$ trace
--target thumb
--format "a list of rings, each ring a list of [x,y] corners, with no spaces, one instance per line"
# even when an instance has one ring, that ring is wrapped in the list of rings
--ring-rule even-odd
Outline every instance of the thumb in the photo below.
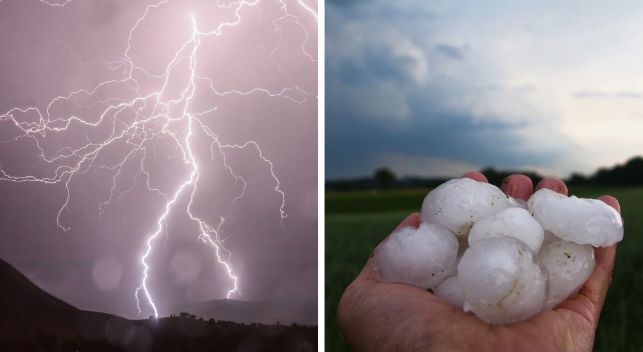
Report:
[[[595,249],[596,265],[595,269],[582,288],[580,293],[586,296],[590,301],[594,308],[595,322],[597,322],[602,308],[606,298],[607,292],[611,282],[615,260],[617,245],[615,244],[609,247]],[[620,206],[616,198],[609,196],[602,196],[598,198],[615,209],[620,212]]]

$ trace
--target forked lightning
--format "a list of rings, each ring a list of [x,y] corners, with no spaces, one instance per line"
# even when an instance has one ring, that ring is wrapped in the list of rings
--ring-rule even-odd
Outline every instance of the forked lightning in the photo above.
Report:
[[[142,177],[148,190],[164,200],[163,212],[159,215],[152,233],[146,236],[143,253],[140,258],[142,269],[141,283],[134,293],[139,314],[144,312],[145,302],[156,318],[160,314],[150,287],[150,259],[159,236],[166,230],[168,217],[183,212],[199,229],[198,239],[211,248],[218,264],[223,266],[230,282],[226,297],[230,298],[239,292],[238,277],[230,262],[231,254],[223,245],[220,229],[226,220],[221,216],[215,227],[193,211],[193,204],[198,196],[203,162],[197,159],[195,136],[210,139],[210,154],[218,153],[226,172],[241,185],[241,191],[231,202],[235,202],[243,197],[247,183],[228,163],[228,151],[250,148],[266,166],[274,182],[274,190],[281,198],[278,215],[282,221],[286,219],[286,197],[281,187],[273,162],[267,158],[259,143],[253,140],[238,144],[223,144],[218,134],[207,125],[204,118],[217,110],[216,106],[203,111],[195,111],[192,104],[199,82],[217,96],[237,95],[246,96],[261,94],[292,104],[302,104],[307,100],[317,99],[315,95],[294,84],[277,91],[259,87],[246,91],[235,90],[223,91],[216,88],[213,79],[199,74],[198,52],[202,41],[226,35],[226,28],[241,25],[243,9],[257,6],[261,0],[225,2],[216,1],[218,8],[234,13],[231,21],[219,23],[212,27],[208,24],[199,24],[192,13],[187,20],[178,22],[190,26],[191,34],[174,54],[162,75],[154,74],[134,62],[131,53],[137,31],[154,11],[169,4],[171,0],[162,0],[147,6],[130,30],[126,49],[121,60],[103,63],[113,73],[123,68],[126,77],[98,83],[92,90],[80,89],[51,100],[44,109],[34,106],[13,108],[0,115],[0,123],[12,125],[17,132],[15,136],[0,143],[17,143],[25,139],[31,140],[36,147],[40,161],[52,167],[53,171],[47,176],[14,174],[0,165],[0,180],[20,183],[31,182],[65,186],[66,194],[56,218],[57,227],[67,232],[71,227],[62,219],[71,201],[71,181],[93,169],[112,171],[110,194],[99,206],[100,214],[135,188],[135,181],[129,189],[119,190],[118,181],[128,163],[135,163],[138,168],[137,178]],[[160,140],[172,142],[189,171],[188,175],[172,193],[165,193],[151,182],[153,172],[148,167],[148,154],[151,143]],[[125,87],[133,98],[112,97],[94,102],[103,107],[97,121],[74,114],[62,117],[53,116],[52,111],[58,104],[73,103],[73,98],[98,96],[111,87]],[[75,128],[108,128],[111,132],[108,137],[98,142],[89,140],[84,145],[63,147],[51,154],[44,145],[48,138],[70,131]],[[314,55],[306,51],[305,46],[310,37],[306,27],[289,10],[290,3],[280,0],[275,0],[281,16],[271,20],[276,32],[283,35],[278,22],[291,17],[306,36],[301,45],[302,54],[315,63]],[[173,70],[186,64],[190,76],[177,99],[167,98]],[[97,159],[110,147],[125,142],[129,151],[117,162],[108,164]],[[152,92],[144,93],[138,75],[163,81],[160,87]],[[312,15],[316,26],[317,16],[314,10],[316,2],[290,1]],[[74,0],[54,1],[37,0],[45,6],[63,8],[74,4]],[[291,82],[281,63],[273,58],[281,45],[281,39],[271,53],[271,63]],[[136,118],[128,120],[125,113],[134,113]],[[34,115],[38,118],[36,122],[26,117]],[[0,0],[0,12],[5,4]]]

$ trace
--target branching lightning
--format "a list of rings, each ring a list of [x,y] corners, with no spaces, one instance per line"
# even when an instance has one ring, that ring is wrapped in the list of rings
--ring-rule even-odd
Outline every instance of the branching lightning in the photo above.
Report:
[[[245,91],[235,90],[223,91],[216,88],[214,80],[199,74],[199,50],[202,40],[223,36],[227,28],[241,25],[243,8],[257,6],[261,0],[240,0],[225,4],[217,0],[217,7],[233,11],[234,15],[231,21],[219,23],[209,30],[202,30],[193,15],[185,23],[191,27],[191,35],[181,45],[161,75],[151,73],[134,62],[131,53],[137,31],[155,10],[168,4],[171,0],[161,0],[147,6],[130,29],[123,59],[103,64],[113,72],[124,69],[126,77],[102,82],[90,90],[79,89],[52,99],[43,110],[38,107],[15,107],[0,115],[0,123],[9,123],[17,132],[15,136],[0,143],[13,143],[24,140],[32,141],[38,151],[39,161],[54,168],[47,176],[13,174],[0,164],[0,181],[23,183],[29,182],[63,186],[66,194],[56,217],[56,225],[65,232],[71,228],[64,220],[71,200],[71,181],[93,169],[107,170],[112,173],[109,197],[98,205],[101,214],[109,207],[114,205],[135,187],[135,182],[128,189],[120,190],[117,186],[126,165],[130,163],[138,165],[136,177],[144,179],[147,190],[159,196],[164,202],[163,212],[158,216],[152,233],[146,236],[143,253],[140,258],[142,273],[141,283],[134,293],[139,314],[144,312],[143,302],[147,304],[156,318],[160,314],[150,287],[150,260],[158,238],[166,229],[169,216],[184,213],[198,228],[198,240],[212,248],[217,263],[223,266],[230,282],[226,297],[230,298],[239,292],[238,277],[230,262],[232,254],[224,247],[221,232],[225,219],[221,216],[216,226],[211,225],[192,208],[198,196],[202,164],[194,150],[196,136],[209,139],[212,159],[216,153],[222,158],[222,166],[231,177],[241,185],[241,192],[230,202],[235,203],[244,196],[247,183],[228,163],[228,151],[251,149],[266,166],[274,183],[273,189],[281,198],[278,215],[281,221],[286,219],[286,195],[282,189],[273,163],[265,154],[258,142],[251,140],[238,144],[223,143],[219,135],[208,126],[204,119],[217,110],[217,106],[201,111],[194,111],[193,102],[199,81],[214,94],[221,97],[230,95],[245,96],[260,94],[294,104],[303,104],[306,99],[315,99],[315,95],[294,84],[278,91],[258,87]],[[190,173],[172,193],[165,193],[151,181],[152,176],[147,164],[150,145],[154,140],[170,140]],[[103,107],[97,120],[75,115],[60,117],[51,112],[58,103],[72,103],[75,98],[96,96],[112,86],[126,87],[134,98],[111,97],[94,103]],[[50,136],[63,133],[76,128],[105,128],[111,129],[109,136],[99,141],[87,140],[86,144],[61,148],[51,154],[43,144]],[[282,15],[272,21],[275,31],[283,35],[278,22],[292,17],[305,34],[305,41],[300,45],[303,54],[315,63],[314,57],[304,49],[310,37],[306,28],[289,10],[289,5],[283,0],[277,0]],[[178,98],[166,98],[173,71],[185,63],[188,67],[189,77]],[[127,153],[115,163],[99,162],[99,156],[112,146],[124,142],[128,147]],[[148,78],[162,79],[162,85],[155,91],[144,94],[137,77],[141,74]],[[286,71],[273,57],[281,44],[281,39],[271,53],[272,64],[292,83]],[[57,1],[39,0],[42,4],[53,7],[66,7],[72,0]],[[296,4],[317,19],[317,15],[310,4],[297,0]],[[38,122],[23,117],[34,114]],[[80,58],[65,44],[73,58]],[[127,113],[135,113],[135,119],[125,117]]]

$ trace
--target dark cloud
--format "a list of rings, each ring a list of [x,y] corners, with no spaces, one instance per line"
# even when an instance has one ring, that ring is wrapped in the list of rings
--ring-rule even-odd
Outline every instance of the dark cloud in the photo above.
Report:
[[[434,49],[441,54],[451,59],[458,60],[459,60],[463,59],[465,55],[465,51],[462,49],[458,47],[446,44],[438,44],[434,46]]]
[[[439,17],[436,13],[427,9],[426,4],[418,3],[420,4],[415,4],[403,2],[384,2],[379,5],[376,13],[388,21],[420,21],[425,22],[433,20]]]
[[[578,91],[573,94],[573,97],[581,99],[588,98],[614,98],[635,99],[639,99],[643,98],[643,94],[638,92],[630,92],[626,91],[613,93],[600,91]]]
[[[607,93],[594,91],[578,91],[580,92],[575,92],[573,95],[574,98],[607,98],[611,97],[611,95]]]
[[[377,47],[366,48],[363,57],[357,60],[346,60],[338,64],[334,74],[343,82],[349,85],[356,86],[366,86],[370,84],[377,84],[378,81],[385,80],[389,80],[398,82],[403,81],[413,81],[412,72],[420,64],[417,59],[409,55],[395,55],[390,46],[382,45]]]
[[[643,94],[636,92],[619,92],[614,94],[614,96],[618,98],[631,98],[638,99],[643,98]]]
[[[337,6],[346,7],[354,6],[360,4],[368,2],[368,0],[327,0],[327,5]]]
[[[325,3],[330,16],[327,16],[327,23],[331,23],[331,17],[333,14],[349,20],[364,19],[371,19],[375,18],[385,23],[416,22],[422,22],[424,23],[441,18],[438,14],[428,8],[427,3],[420,2],[416,4],[405,1],[398,1],[394,2],[373,0],[349,0],[345,1],[339,0],[330,0]],[[333,27],[327,25],[327,31],[332,31]]]
[[[498,165],[508,168],[518,168],[525,165],[547,165],[558,157],[554,152],[528,150],[517,130],[525,128],[525,123],[508,123],[488,120],[482,121],[472,115],[445,112],[438,109],[432,110],[430,103],[424,102],[413,109],[413,115],[402,121],[377,121],[361,116],[352,116],[346,113],[347,108],[328,106],[327,111],[326,169],[329,178],[361,174],[369,174],[377,164],[378,155],[391,153],[419,157],[430,157],[457,161],[479,166]]]
[[[469,42],[457,46],[439,38],[439,24],[446,25],[449,21],[435,23],[436,16],[425,5],[406,2],[401,5],[388,5],[378,2],[369,7],[338,7],[328,12],[327,22],[328,34],[326,82],[326,169],[328,178],[370,174],[384,156],[406,156],[410,160],[432,159],[449,161],[459,165],[492,166],[504,168],[537,167],[547,168],[565,157],[567,148],[573,148],[572,144],[544,124],[547,116],[538,116],[537,110],[526,105],[522,111],[512,107],[517,101],[526,102],[527,97],[538,90],[533,84],[507,85],[499,79],[487,79],[503,68],[487,67],[485,72],[472,71],[470,63],[476,59],[469,56]],[[426,21],[411,22],[403,18],[392,19],[381,13],[390,6],[395,6],[404,11],[416,10],[425,15]],[[552,136],[554,141],[548,146],[539,141],[541,134]],[[416,79],[423,71],[427,74],[427,80]],[[395,50],[408,50],[408,55],[398,55]],[[360,13],[369,13],[369,18],[360,18]],[[436,54],[449,60],[434,60]]]

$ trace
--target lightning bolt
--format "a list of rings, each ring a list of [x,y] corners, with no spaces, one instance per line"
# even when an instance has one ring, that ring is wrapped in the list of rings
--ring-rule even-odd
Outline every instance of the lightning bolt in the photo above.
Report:
[[[227,4],[217,1],[217,7],[233,11],[232,20],[220,23],[207,30],[200,29],[195,16],[190,14],[191,34],[175,53],[162,74],[154,74],[134,62],[131,52],[137,30],[155,10],[168,4],[171,0],[161,0],[155,3],[147,5],[144,12],[129,30],[126,49],[121,60],[102,63],[114,73],[122,69],[126,74],[125,78],[103,81],[90,90],[80,89],[52,99],[44,110],[34,106],[12,108],[0,116],[0,123],[8,123],[16,129],[17,135],[0,143],[16,143],[23,140],[30,141],[36,148],[40,160],[54,169],[49,175],[17,175],[7,171],[0,162],[0,180],[18,183],[30,182],[64,186],[67,195],[57,213],[56,224],[63,232],[71,229],[62,218],[68,212],[71,191],[70,184],[72,180],[94,169],[106,170],[113,173],[109,197],[98,205],[100,213],[117,203],[126,194],[135,188],[136,180],[127,190],[119,191],[118,182],[123,176],[125,165],[136,163],[139,169],[135,177],[144,179],[147,190],[159,196],[164,202],[163,210],[157,219],[152,233],[146,237],[140,261],[142,272],[141,282],[134,294],[139,315],[143,313],[142,297],[156,318],[160,314],[149,285],[151,267],[149,263],[159,236],[167,229],[168,217],[183,213],[198,227],[198,240],[211,248],[218,264],[223,266],[230,284],[226,295],[228,299],[239,292],[238,277],[230,262],[232,253],[224,247],[221,234],[225,219],[221,216],[216,226],[211,225],[192,208],[198,195],[202,164],[195,151],[195,136],[209,139],[211,159],[218,152],[224,168],[231,177],[242,185],[240,193],[230,202],[235,203],[244,196],[247,183],[228,163],[228,151],[252,149],[266,166],[274,183],[273,189],[280,197],[279,217],[282,222],[286,219],[286,195],[282,189],[273,162],[266,156],[259,143],[253,140],[238,144],[223,143],[219,135],[209,127],[204,120],[208,115],[217,111],[217,106],[201,111],[194,111],[193,103],[198,83],[202,81],[210,92],[220,97],[231,95],[240,96],[263,95],[289,103],[300,104],[317,98],[314,93],[308,92],[295,84],[277,91],[259,87],[245,91],[237,90],[220,91],[213,80],[198,73],[198,55],[202,40],[222,36],[227,28],[241,25],[243,8],[258,6],[261,0],[235,1]],[[189,175],[169,195],[153,184],[147,161],[152,141],[169,141],[174,145],[177,154],[189,171]],[[101,106],[102,110],[97,120],[74,115],[58,117],[51,111],[58,103],[72,103],[76,99],[98,97],[111,87],[119,87],[134,95],[131,99],[114,96],[97,100],[91,107]],[[110,135],[99,142],[87,139],[87,143],[60,148],[53,153],[48,153],[45,146],[47,138],[78,128],[98,128],[109,125]],[[305,34],[305,41],[300,44],[302,52],[312,63],[317,61],[305,49],[310,37],[304,24],[289,11],[289,5],[283,0],[278,0],[282,15],[271,22],[281,38],[270,54],[272,64],[292,83],[284,66],[273,57],[280,49],[283,33],[279,22],[291,17]],[[168,97],[172,71],[186,64],[189,71],[189,78],[178,98]],[[127,145],[129,151],[115,163],[100,162],[99,157],[118,143]],[[163,80],[160,89],[147,93],[143,92],[137,75]],[[69,0],[59,1],[37,0],[49,7],[64,7],[73,2]],[[295,3],[317,20],[317,15],[311,6],[302,0]],[[79,60],[68,45],[64,44],[70,55]],[[25,119],[34,114],[38,122]]]

